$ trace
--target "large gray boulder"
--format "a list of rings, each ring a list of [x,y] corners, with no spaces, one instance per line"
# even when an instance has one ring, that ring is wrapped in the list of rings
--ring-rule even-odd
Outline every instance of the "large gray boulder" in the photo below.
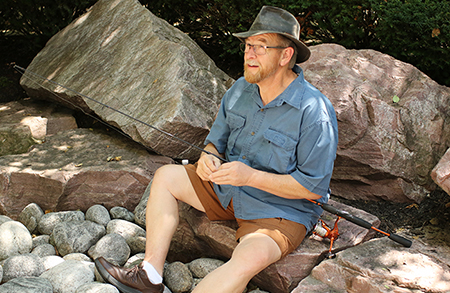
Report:
[[[102,225],[106,227],[106,226],[111,219],[109,212],[103,205],[94,205],[87,210],[85,215],[86,219],[87,220]]]
[[[73,260],[67,260],[50,269],[43,273],[40,277],[46,279],[50,282],[53,287],[53,292],[64,293],[72,293],[76,292],[78,288],[86,284],[94,281],[94,263],[90,262],[85,262]]]
[[[401,202],[419,202],[436,187],[430,175],[433,168],[450,146],[450,88],[439,85],[413,66],[395,59],[385,54],[371,50],[348,50],[341,46],[333,44],[325,44],[311,47],[311,58],[301,65],[305,72],[305,78],[325,94],[332,101],[337,114],[339,130],[339,144],[331,186],[332,193],[350,199],[387,200]]]
[[[90,247],[96,244],[98,240],[102,238],[106,233],[105,227],[99,224],[89,221],[66,221],[68,222],[63,222],[56,225],[51,235],[50,242],[55,245],[60,255],[64,256],[71,253],[86,253]]]
[[[92,259],[96,259],[101,256],[103,257],[114,265],[123,266],[130,256],[131,251],[124,237],[118,234],[114,233],[109,233],[103,237],[93,246],[89,249],[88,254]]]
[[[180,262],[174,262],[165,266],[164,271],[164,281],[171,290],[172,292],[177,293],[189,292],[194,284],[194,280],[191,272],[188,267],[184,264]]]
[[[26,227],[21,223],[17,221],[9,221],[0,225],[0,261],[4,260],[12,256],[18,255],[31,252],[32,247],[32,237],[30,233]]]
[[[39,277],[43,273],[45,269],[42,261],[40,257],[34,254],[28,253],[8,257],[3,264],[3,278],[2,282],[7,282],[13,279],[20,277]]]
[[[46,279],[38,277],[20,277],[9,281],[0,286],[0,293],[18,293],[16,292],[25,293],[53,293],[53,287],[51,283]]]
[[[41,218],[44,214],[42,210],[38,205],[34,203],[31,203],[25,207],[19,215],[18,219],[21,223],[25,225],[30,232],[31,233],[35,232],[36,229],[37,231],[38,224]]]
[[[47,91],[44,87],[84,109],[88,112],[97,114],[103,120],[121,129],[135,140],[143,143],[157,152],[175,158],[192,159],[198,157],[199,151],[169,138],[149,127],[103,106],[83,96],[86,95],[136,118],[148,124],[153,125],[201,147],[213,121],[221,98],[233,80],[217,68],[212,60],[187,35],[155,16],[136,0],[126,0],[118,1],[100,0],[91,9],[49,40],[45,47],[34,59],[27,69],[44,77],[49,78],[82,94],[82,95],[42,80],[43,87],[36,84],[25,75],[21,80],[21,84],[29,96],[44,99],[55,99],[54,95]],[[58,102],[70,105],[57,98]]]
[[[53,212],[43,215],[38,223],[38,230],[41,234],[48,235],[52,234],[53,230],[54,230],[55,226],[63,222],[74,221],[85,221],[85,214],[80,211],[64,211],[62,212]]]
[[[141,227],[134,223],[125,220],[119,219],[114,219],[109,222],[107,226],[107,233],[114,233],[122,236],[125,240],[127,244],[130,248],[132,254],[140,253],[141,252],[145,252],[146,236],[146,231]]]

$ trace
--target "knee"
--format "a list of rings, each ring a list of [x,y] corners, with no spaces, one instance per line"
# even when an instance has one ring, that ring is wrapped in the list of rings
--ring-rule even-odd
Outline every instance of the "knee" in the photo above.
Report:
[[[179,195],[180,196],[187,191],[188,186],[190,182],[186,172],[184,166],[180,165],[170,164],[161,167],[156,171],[154,176],[151,188],[151,194],[155,192],[169,191],[175,198],[179,199]]]
[[[271,264],[280,259],[281,255],[281,251],[276,242],[267,235],[255,233],[244,237],[238,245],[232,255],[231,261],[232,261],[239,265],[241,270],[244,270],[240,273],[249,274],[256,274]]]
[[[238,265],[235,268],[237,274],[241,274],[247,276],[251,278],[267,267],[271,264],[276,261],[273,256],[266,253],[266,251],[255,251],[254,253],[246,255],[234,255],[230,261]]]
[[[169,164],[161,167],[157,169],[153,178],[153,182],[152,185],[163,183],[169,183],[176,179],[176,175],[178,172],[179,167],[184,168],[184,167],[180,165]]]

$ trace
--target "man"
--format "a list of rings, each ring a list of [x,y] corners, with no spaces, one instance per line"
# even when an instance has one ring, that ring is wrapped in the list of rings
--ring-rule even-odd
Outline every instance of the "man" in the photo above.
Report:
[[[249,31],[235,34],[243,43],[245,73],[224,96],[218,115],[205,142],[207,150],[215,155],[203,153],[196,165],[166,165],[159,169],[154,177],[148,202],[146,218],[147,232],[146,252],[143,264],[132,269],[125,269],[112,266],[102,258],[96,259],[96,264],[104,279],[115,285],[123,292],[163,292],[162,277],[164,263],[172,237],[178,225],[178,200],[185,202],[197,209],[206,213],[210,220],[221,220],[236,219],[239,225],[236,235],[238,243],[230,260],[207,276],[199,283],[193,292],[243,292],[247,284],[257,273],[294,250],[317,221],[322,209],[305,199],[313,199],[325,203],[329,197],[329,187],[337,145],[337,124],[334,110],[328,99],[304,79],[301,68],[294,64],[306,61],[310,55],[310,51],[299,39],[300,27],[294,16],[282,9],[264,6],[258,15]],[[227,162],[223,163],[218,157],[225,158]]]

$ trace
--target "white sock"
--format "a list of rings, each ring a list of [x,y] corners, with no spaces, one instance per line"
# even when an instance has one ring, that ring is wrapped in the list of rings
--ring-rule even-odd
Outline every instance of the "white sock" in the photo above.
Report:
[[[156,270],[153,266],[153,265],[146,261],[143,261],[143,268],[146,272],[149,279],[153,284],[158,284],[162,283],[162,278],[161,276]]]

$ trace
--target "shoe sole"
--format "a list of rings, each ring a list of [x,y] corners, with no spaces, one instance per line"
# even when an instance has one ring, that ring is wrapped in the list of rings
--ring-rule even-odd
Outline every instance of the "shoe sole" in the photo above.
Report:
[[[97,269],[104,280],[115,286],[120,292],[125,293],[142,293],[142,292],[136,289],[135,289],[123,284],[117,280],[111,275],[109,273],[97,259],[94,260]]]

